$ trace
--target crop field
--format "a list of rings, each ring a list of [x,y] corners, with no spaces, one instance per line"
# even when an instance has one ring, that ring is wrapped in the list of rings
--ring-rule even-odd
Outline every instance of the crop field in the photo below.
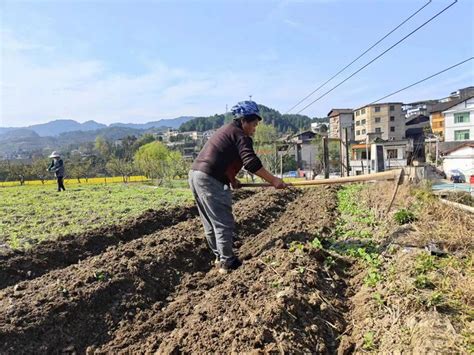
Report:
[[[83,213],[74,219],[75,228],[60,238],[61,227],[57,226],[27,250],[7,250],[0,254],[0,353],[144,353],[234,353],[239,352],[292,353],[467,353],[474,350],[473,327],[474,294],[473,219],[467,213],[442,204],[427,189],[402,185],[389,211],[394,183],[375,184],[278,190],[268,189],[242,190],[234,194],[234,213],[236,220],[235,250],[244,262],[239,269],[224,275],[217,272],[189,191],[182,189],[156,189],[139,185],[89,187],[61,194],[42,188],[0,190],[10,207],[2,215],[2,228],[7,228],[3,222],[31,209],[36,211],[30,219],[38,220],[49,203],[64,206],[65,200],[74,196]],[[101,224],[93,228],[82,219],[102,209]],[[32,236],[42,228],[22,220],[24,235]],[[10,242],[13,229],[2,229],[3,241]],[[443,253],[427,252],[427,245],[436,245]],[[27,200],[26,190],[36,197]]]
[[[79,179],[68,178],[64,179],[65,185],[75,185],[102,184],[121,183],[123,182],[123,178],[119,176],[113,177],[94,177],[86,179],[84,178]],[[42,186],[47,185],[56,185],[56,179],[47,179],[42,181],[40,180],[28,180],[24,181],[23,185],[29,186],[31,185],[35,186],[40,185]],[[20,181],[0,181],[0,187],[8,187],[19,186],[21,185]],[[149,180],[144,176],[131,176],[126,180],[129,182],[144,182]]]
[[[0,244],[4,244],[8,247],[18,249],[28,248],[41,241],[55,239],[62,236],[122,223],[127,220],[138,216],[148,210],[164,210],[179,206],[192,204],[192,196],[188,188],[155,188],[151,186],[132,184],[116,184],[68,184],[65,192],[57,193],[54,185],[29,185],[0,188]]]

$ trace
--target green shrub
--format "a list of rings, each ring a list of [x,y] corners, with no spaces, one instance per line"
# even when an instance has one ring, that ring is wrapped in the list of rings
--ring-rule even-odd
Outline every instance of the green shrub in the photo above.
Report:
[[[399,224],[402,225],[409,223],[410,223],[416,220],[414,213],[404,208],[397,211],[394,216],[395,221]]]

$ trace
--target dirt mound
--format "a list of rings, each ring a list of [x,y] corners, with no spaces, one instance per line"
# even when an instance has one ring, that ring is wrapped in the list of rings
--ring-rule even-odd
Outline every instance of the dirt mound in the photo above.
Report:
[[[0,255],[0,289],[7,287],[21,281],[38,277],[50,271],[68,266],[90,257],[104,252],[108,247],[133,240],[158,231],[197,216],[197,210],[193,205],[160,210],[149,210],[123,224],[103,227],[78,235],[69,235],[61,237],[54,241],[46,241],[39,244],[31,250],[25,251],[12,251],[4,255]],[[247,190],[234,192],[233,201],[239,201],[251,196],[256,192]]]
[[[115,330],[134,319],[138,313],[148,311],[158,304],[169,302],[171,296],[189,276],[198,272],[205,273],[211,268],[212,257],[205,243],[201,225],[197,217],[115,247],[110,247],[104,252],[62,269],[54,270],[30,281],[21,282],[0,292],[0,353],[32,352],[85,351],[89,345],[100,346],[111,341]],[[266,190],[235,204],[235,212],[239,234],[244,238],[260,233],[284,212],[288,203],[298,197],[298,192]]]
[[[215,269],[207,273],[198,272],[187,276],[165,302],[156,302],[150,309],[141,311],[132,319],[123,321],[112,336],[112,340],[98,348],[89,348],[98,352],[115,351],[137,352],[155,351],[159,353],[246,352],[257,350],[268,352],[304,352],[333,353],[337,347],[339,336],[345,328],[343,317],[345,292],[344,271],[340,268],[346,264],[341,260],[337,269],[325,264],[329,260],[327,253],[307,243],[317,236],[322,238],[329,233],[334,221],[334,196],[331,190],[306,190],[299,199],[289,204],[285,212],[266,229],[254,236],[244,239],[239,253],[246,261],[240,269],[227,275],[220,275]]]
[[[56,241],[46,241],[39,244],[32,250],[23,252],[12,252],[7,255],[0,256],[0,289],[23,280],[35,278],[54,269],[62,268],[94,255],[98,255],[107,249],[107,247],[132,240],[144,235],[152,233],[196,216],[197,212],[196,208],[189,206],[157,211],[151,209],[124,224],[116,226],[109,226],[90,231],[80,235],[68,235],[60,238]]]

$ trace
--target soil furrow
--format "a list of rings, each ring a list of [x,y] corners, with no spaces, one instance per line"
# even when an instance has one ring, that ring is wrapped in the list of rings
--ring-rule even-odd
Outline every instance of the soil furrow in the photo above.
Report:
[[[138,313],[134,318],[121,323],[110,342],[95,350],[100,352],[117,351],[135,352],[156,351],[160,353],[247,352],[258,350],[268,352],[332,352],[337,349],[338,337],[346,327],[341,313],[345,310],[345,276],[342,267],[347,266],[343,261],[337,262],[338,267],[324,266],[329,255],[321,250],[308,249],[307,243],[317,235],[320,239],[330,234],[334,221],[335,198],[333,190],[318,189],[305,191],[299,199],[289,204],[287,210],[265,230],[253,237],[243,239],[239,254],[247,260],[240,269],[228,275],[221,275],[214,271],[207,273],[199,272],[185,277],[170,297],[172,301],[166,304],[157,302],[152,308]],[[291,250],[287,248],[292,242],[304,245],[302,249]]]
[[[32,352],[73,351],[84,352],[89,345],[107,343],[120,322],[125,322],[157,302],[169,303],[169,296],[186,275],[197,271],[206,272],[211,268],[212,257],[207,248],[199,220],[195,218],[117,247],[60,270],[56,270],[30,281],[25,281],[3,290],[0,294],[0,345],[0,352],[12,353],[20,351]],[[285,209],[288,202],[296,198],[297,192],[266,190],[236,204],[235,209],[238,231],[244,237],[259,233],[274,221]]]
[[[33,279],[53,270],[63,268],[95,255],[99,255],[111,246],[137,239],[149,234],[157,232],[181,222],[197,216],[197,209],[192,206],[158,210],[149,210],[138,217],[120,225],[104,227],[78,235],[69,235],[61,237],[57,240],[42,242],[29,251],[12,251],[5,255],[0,255],[0,290],[24,280]],[[244,200],[255,193],[252,191],[239,191],[233,194],[234,201]]]

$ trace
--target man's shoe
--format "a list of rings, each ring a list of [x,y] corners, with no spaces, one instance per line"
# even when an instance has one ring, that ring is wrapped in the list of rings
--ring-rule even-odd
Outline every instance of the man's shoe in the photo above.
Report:
[[[241,266],[242,264],[242,262],[236,257],[229,263],[220,262],[219,272],[223,274],[225,274],[231,271],[231,270],[235,270]]]

